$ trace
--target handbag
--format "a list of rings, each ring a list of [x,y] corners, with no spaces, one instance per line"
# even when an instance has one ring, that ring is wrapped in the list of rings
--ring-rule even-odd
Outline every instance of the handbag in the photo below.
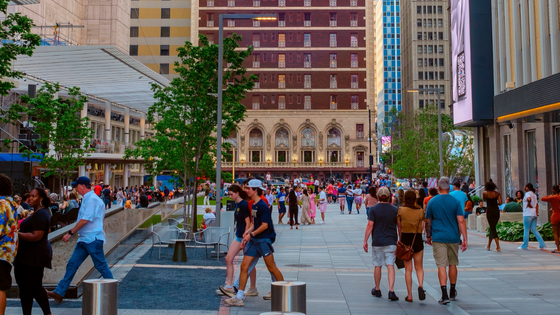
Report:
[[[399,240],[397,244],[396,255],[396,257],[404,261],[409,261],[411,260],[414,253],[412,246],[415,242],[415,238],[418,233],[415,232],[414,234],[413,240],[410,246],[409,246],[405,244]],[[421,223],[422,219],[420,219],[419,223],[416,227],[415,231],[418,229],[418,225]]]

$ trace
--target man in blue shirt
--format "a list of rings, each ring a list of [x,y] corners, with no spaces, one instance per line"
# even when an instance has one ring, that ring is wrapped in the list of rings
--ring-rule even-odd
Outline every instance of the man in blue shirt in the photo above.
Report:
[[[105,214],[105,206],[103,201],[97,197],[95,193],[91,188],[91,183],[89,177],[79,177],[76,181],[72,183],[72,187],[83,197],[82,203],[79,211],[76,225],[64,235],[62,241],[67,242],[77,232],[79,237],[73,253],[67,264],[65,275],[54,291],[47,291],[49,297],[54,299],[57,303],[61,303],[70,284],[78,269],[88,256],[91,256],[95,267],[105,279],[113,279],[113,276],[108,266],[103,249],[103,245],[105,242],[105,234],[103,228],[103,222]]]
[[[263,257],[269,271],[277,281],[283,281],[284,279],[282,274],[275,264],[273,253],[274,251],[272,244],[276,238],[276,234],[274,230],[271,213],[265,202],[261,198],[263,186],[259,180],[250,180],[247,185],[246,192],[253,201],[252,210],[252,216],[253,218],[251,226],[247,229],[244,235],[242,245],[245,249],[240,272],[239,289],[236,296],[225,300],[225,303],[232,306],[244,306],[244,292],[248,277],[248,272],[251,265],[255,259]]]
[[[439,194],[431,199],[428,203],[426,210],[426,217],[429,221],[426,227],[426,233],[428,238],[427,243],[433,246],[433,253],[434,259],[438,268],[438,276],[442,292],[442,297],[437,303],[445,305],[455,300],[457,293],[455,286],[457,281],[458,250],[461,240],[459,235],[463,235],[463,239],[460,247],[463,252],[467,249],[467,236],[466,225],[463,213],[463,208],[457,199],[456,199],[449,194],[450,185],[448,177],[442,177],[438,183],[438,188]],[[447,293],[447,268],[449,266],[450,294]]]
[[[452,191],[448,194],[452,196],[455,198],[459,201],[461,206],[464,211],[466,204],[466,203],[468,200],[466,193],[460,190],[460,181],[459,183],[458,181],[453,184],[453,191]]]

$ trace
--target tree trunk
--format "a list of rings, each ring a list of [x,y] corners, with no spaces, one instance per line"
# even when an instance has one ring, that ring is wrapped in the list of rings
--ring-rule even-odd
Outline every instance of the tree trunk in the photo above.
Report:
[[[193,189],[194,187],[193,194],[193,207],[191,223],[192,226],[191,226],[193,233],[196,232],[198,224],[197,223],[197,194],[198,180],[195,179],[194,182]]]

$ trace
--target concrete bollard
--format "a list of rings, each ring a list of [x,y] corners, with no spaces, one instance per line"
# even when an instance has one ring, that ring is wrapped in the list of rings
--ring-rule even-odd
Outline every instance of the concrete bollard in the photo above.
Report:
[[[477,215],[473,213],[468,216],[468,229],[473,229],[473,230],[477,228]]]
[[[118,307],[117,303],[118,299],[118,280],[112,279],[97,279],[93,280],[85,280],[83,283],[83,292],[82,315],[118,315]]]
[[[297,312],[306,313],[306,283],[297,281],[292,282],[288,281],[278,281],[271,284],[271,311],[284,312]]]

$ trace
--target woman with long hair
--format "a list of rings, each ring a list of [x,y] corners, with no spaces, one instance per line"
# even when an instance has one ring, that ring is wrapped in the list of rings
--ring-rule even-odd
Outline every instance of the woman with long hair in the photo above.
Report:
[[[423,265],[423,252],[424,246],[422,238],[422,234],[424,217],[424,211],[417,204],[417,198],[415,189],[408,189],[406,192],[400,191],[403,196],[403,203],[398,211],[397,219],[398,229],[400,237],[400,241],[406,245],[411,246],[414,252],[410,261],[404,261],[405,267],[405,278],[408,294],[404,301],[412,302],[412,269],[413,261],[417,277],[418,283],[418,292],[419,300],[424,300],[426,297],[423,287],[424,274]]]
[[[250,199],[246,192],[239,185],[233,184],[228,189],[228,195],[236,204],[234,215],[236,224],[235,238],[231,243],[226,258],[226,265],[227,269],[226,274],[226,280],[225,285],[220,287],[217,293],[222,293],[231,297],[235,295],[233,287],[234,268],[233,261],[242,248],[243,235],[250,226],[251,224],[251,211],[249,208],[248,200]],[[256,288],[256,269],[253,269],[249,276],[250,276],[251,286],[244,294],[250,296],[257,296],[258,292]]]
[[[515,195],[515,200],[518,204],[523,205],[524,193],[522,190],[518,190]]]
[[[310,197],[308,195],[308,191],[307,189],[303,189],[303,194],[302,194],[300,202],[302,210],[301,218],[300,219],[300,223],[304,225],[307,223],[308,225],[311,224],[311,220],[309,216],[310,201]]]
[[[354,190],[354,201],[356,205],[357,214],[358,214],[362,204],[362,189],[360,183],[357,183]]]
[[[311,220],[311,224],[315,224],[316,210],[316,196],[315,192],[311,191],[311,193],[309,197],[310,198],[310,202],[309,215]],[[318,191],[318,188],[317,189]]]
[[[40,188],[35,188],[30,193],[30,205],[34,210],[33,214],[21,222],[19,234],[19,243],[17,255],[14,262],[14,274],[19,290],[21,307],[24,315],[32,315],[33,298],[35,299],[41,308],[44,314],[51,314],[47,293],[42,284],[44,269],[45,267],[51,269],[52,253],[51,245],[48,240],[48,235],[51,223],[51,216],[49,211],[47,210],[50,205],[51,201],[44,189]]]
[[[424,200],[427,196],[426,192],[427,190],[422,187],[418,189],[418,193],[417,204],[418,205],[421,207],[423,206],[424,202]]]
[[[501,249],[499,244],[499,240],[496,228],[498,222],[500,217],[500,213],[499,206],[502,202],[501,195],[500,193],[496,191],[496,186],[490,179],[485,185],[485,191],[483,194],[483,200],[486,201],[487,206],[487,210],[486,217],[488,221],[489,227],[489,235],[488,244],[486,248],[489,252],[491,249],[492,240],[495,240],[496,246],[496,251],[500,253]]]
[[[289,219],[290,229],[294,229],[293,228],[294,223],[297,230],[298,228],[298,199],[296,195],[296,189],[294,186],[294,188],[290,190],[288,197],[289,211]]]
[[[536,228],[537,221],[537,217],[539,216],[538,206],[538,202],[537,197],[535,193],[535,189],[532,183],[527,183],[524,188],[525,190],[523,201],[523,220],[524,230],[523,243],[518,249],[526,250],[528,248],[529,238],[529,231],[533,232],[539,244],[538,249],[543,249],[547,247],[542,237]]]
[[[367,216],[369,217],[369,212],[370,208],[374,206],[378,203],[377,194],[377,190],[375,186],[370,186],[368,192],[365,197],[364,200],[366,211]]]
[[[280,191],[279,192],[276,196],[278,206],[278,210],[279,214],[278,224],[283,224],[283,222],[282,220],[286,213],[286,208],[285,203],[286,195],[284,187],[280,187]]]
[[[542,200],[551,204],[552,211],[551,220],[551,224],[553,231],[556,248],[556,250],[553,250],[552,253],[560,253],[560,189],[559,185],[553,185],[552,190],[552,195],[542,197]]]

